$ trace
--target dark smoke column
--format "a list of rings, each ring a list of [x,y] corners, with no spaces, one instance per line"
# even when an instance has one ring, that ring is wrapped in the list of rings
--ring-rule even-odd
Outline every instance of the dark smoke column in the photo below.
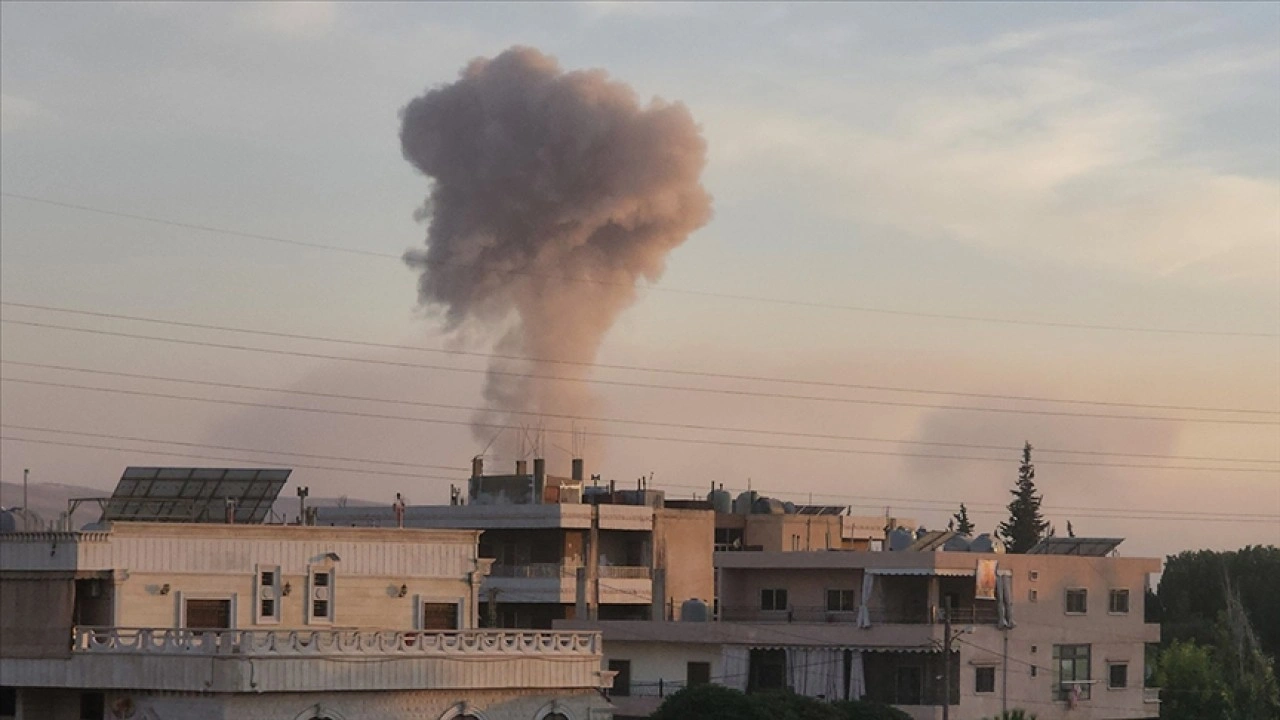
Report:
[[[527,356],[537,361],[491,361],[485,389],[486,401],[500,412],[475,418],[477,438],[494,434],[483,423],[534,424],[538,420],[512,411],[589,416],[592,398],[583,383],[535,380],[503,374],[512,372],[584,377],[604,337],[620,313],[635,300],[638,280],[656,281],[664,270],[666,255],[711,217],[711,198],[699,182],[707,148],[686,106],[656,100],[641,106],[633,90],[599,70],[563,72],[554,59],[530,48],[514,47],[493,58],[473,60],[454,83],[432,89],[409,103],[402,113],[401,145],[405,158],[434,181],[423,211],[430,217],[426,250],[407,253],[406,262],[420,270],[419,302],[442,313],[447,329],[491,337],[496,354]],[[574,366],[545,361],[586,363]]]

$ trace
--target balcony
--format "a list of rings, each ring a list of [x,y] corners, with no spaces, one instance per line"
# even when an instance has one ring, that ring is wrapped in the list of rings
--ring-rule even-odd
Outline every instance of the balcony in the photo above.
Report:
[[[1147,704],[1157,704],[1161,702],[1160,697],[1160,688],[1144,687],[1143,690],[1143,702]]]
[[[601,674],[601,642],[599,633],[575,631],[498,631],[416,632],[368,630],[208,630],[102,627],[75,627],[71,633],[69,658],[7,659],[0,663],[0,685],[13,686],[224,692],[289,692],[439,688],[474,690],[520,687],[555,689],[596,689],[608,686]]]
[[[857,623],[858,610],[830,610],[823,606],[792,606],[784,610],[762,610],[757,607],[728,606],[720,608],[720,620],[732,622],[775,623]],[[939,612],[931,612],[928,608],[872,607],[868,610],[872,624],[942,625],[944,620]],[[993,607],[962,607],[950,609],[951,621],[954,625],[995,625],[998,621],[997,610]]]
[[[484,583],[485,593],[496,593],[499,602],[512,602],[566,604],[575,603],[577,595],[577,576],[582,565],[555,563],[524,563],[526,564],[494,564]],[[650,604],[652,589],[652,569],[643,566],[599,565],[601,602],[612,604]]]

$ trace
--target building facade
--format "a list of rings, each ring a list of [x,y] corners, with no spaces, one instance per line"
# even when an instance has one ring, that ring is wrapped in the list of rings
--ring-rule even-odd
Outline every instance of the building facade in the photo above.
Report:
[[[1158,559],[1066,555],[1055,552],[1021,555],[955,551],[878,552],[722,552],[715,555],[719,580],[719,610],[709,622],[655,623],[630,622],[558,623],[556,627],[602,630],[605,640],[606,668],[616,673],[612,698],[619,717],[644,717],[659,705],[663,696],[691,683],[716,682],[749,692],[785,688],[823,699],[863,698],[895,705],[920,720],[941,718],[944,702],[955,720],[970,720],[999,715],[1003,709],[1022,708],[1045,720],[1131,720],[1158,716],[1158,695],[1144,686],[1146,649],[1159,641],[1159,626],[1144,622],[1143,602],[1148,575],[1161,569]]]
[[[303,720],[373,718],[557,720],[612,717],[610,707],[599,691],[611,683],[601,669],[601,636],[590,632],[514,632],[478,630],[478,595],[491,562],[478,557],[478,532],[255,525],[113,522],[96,532],[0,533],[0,718],[44,719],[119,718],[169,719],[280,718]]]

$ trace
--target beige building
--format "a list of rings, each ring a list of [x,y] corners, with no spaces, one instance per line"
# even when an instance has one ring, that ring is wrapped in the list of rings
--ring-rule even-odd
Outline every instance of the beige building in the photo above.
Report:
[[[974,720],[999,714],[1003,708],[1022,708],[1045,720],[1131,720],[1158,716],[1157,692],[1144,688],[1146,645],[1159,642],[1159,626],[1144,622],[1143,602],[1148,576],[1161,570],[1159,559],[1112,557],[1115,541],[1064,539],[1045,542],[1036,554],[1019,555],[958,551],[836,552],[718,552],[719,612],[707,622],[564,622],[556,627],[604,631],[606,667],[616,673],[612,696],[619,717],[644,717],[660,704],[662,697],[690,683],[713,681],[750,692],[785,687],[806,695],[828,699],[863,698],[894,704],[919,720],[941,718],[945,701],[954,720]],[[949,617],[951,654],[944,662]]]
[[[601,669],[601,641],[598,633],[478,630],[478,595],[491,562],[478,557],[479,532],[225,524],[113,522],[94,532],[0,533],[0,719],[51,720],[92,718],[349,720],[373,718],[556,720],[612,717],[610,707],[599,692],[611,683]]]
[[[541,460],[535,460],[532,471],[521,461],[511,475],[485,475],[480,460],[474,461],[465,504],[433,506],[316,508],[315,521],[320,526],[391,527],[480,530],[480,556],[492,561],[492,570],[481,580],[479,622],[484,626],[511,628],[550,628],[557,619],[649,620],[678,617],[683,602],[694,598],[710,603],[714,594],[713,549],[715,521],[711,510],[668,507],[661,491],[627,490],[583,484],[581,460],[575,460],[570,478],[549,477]]]

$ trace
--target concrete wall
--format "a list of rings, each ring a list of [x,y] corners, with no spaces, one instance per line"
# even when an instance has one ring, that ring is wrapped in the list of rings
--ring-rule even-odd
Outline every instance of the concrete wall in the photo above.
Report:
[[[487,720],[540,720],[552,712],[562,713],[572,720],[593,720],[613,717],[608,704],[598,693],[570,692],[561,695],[515,690],[496,692],[457,693],[449,691],[249,694],[219,695],[155,694],[132,692],[105,693],[106,717],[113,717],[112,707],[133,707],[133,717],[148,720],[312,720],[317,717],[338,720],[450,720],[465,711]],[[78,692],[24,688],[19,690],[19,712],[15,720],[80,720],[80,696]]]
[[[711,605],[715,594],[714,583],[713,550],[715,521],[713,512],[704,510],[657,509],[655,513],[654,547],[656,568],[665,568],[665,603],[674,610],[674,617],[678,619],[682,602],[691,599],[699,599]]]

